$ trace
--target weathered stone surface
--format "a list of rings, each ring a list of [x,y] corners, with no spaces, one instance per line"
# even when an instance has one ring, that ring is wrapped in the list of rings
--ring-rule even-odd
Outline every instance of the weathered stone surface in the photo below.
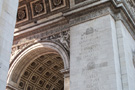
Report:
[[[123,90],[135,90],[135,85],[134,87],[135,79],[135,75],[134,60],[133,62],[134,58],[135,44],[135,42],[133,38],[130,34],[127,29],[121,21],[117,21],[116,23],[117,31],[118,44],[119,50],[119,54],[121,69],[121,75]]]
[[[71,54],[70,65],[70,78],[71,84],[70,89],[73,90],[119,90],[121,89],[117,89],[117,84],[115,66],[115,60],[114,53],[113,40],[114,36],[112,36],[113,27],[112,26],[113,20],[110,15],[109,15],[102,17],[94,19],[95,20],[90,21],[71,27],[71,51],[70,56]]]
[[[50,48],[52,44],[50,44],[49,48],[42,49],[36,49],[38,50],[27,54],[23,52],[27,49],[32,48],[31,50],[33,50],[35,44],[37,43],[42,46],[41,42],[45,43],[50,42],[57,43],[64,51],[61,52],[59,47],[58,52],[62,54],[67,52],[68,54],[64,55],[68,57],[64,62],[66,69],[65,69],[66,74],[70,72],[70,78],[64,75],[64,90],[72,90],[135,90],[135,85],[134,87],[135,79],[135,73],[134,69],[135,65],[135,54],[134,56],[135,48],[135,42],[133,37],[135,37],[134,30],[135,25],[133,20],[134,14],[134,5],[135,5],[133,0],[124,0],[125,4],[119,0],[108,1],[104,0],[33,0],[20,0],[20,5],[18,11],[16,29],[15,33],[14,44],[12,53],[14,56],[12,62],[11,60],[10,74],[12,78],[8,78],[9,80],[8,84],[10,88],[18,86],[17,81],[20,79],[19,76],[26,65],[37,56],[47,52]],[[12,0],[9,0],[9,3],[3,4],[8,0],[0,0],[0,29],[2,34],[0,38],[0,58],[0,74],[0,90],[1,90],[2,86],[4,88],[5,81],[9,63],[8,62],[10,54],[10,47],[12,43],[13,29],[14,29],[13,25],[15,22],[16,8],[17,2],[12,2]],[[22,63],[16,63],[15,61],[19,56],[18,60],[22,60]],[[71,55],[70,61],[71,67],[67,60],[69,59],[69,55]],[[15,68],[12,73],[12,67],[17,67]],[[69,30],[72,30],[69,36]],[[127,9],[128,5],[131,10]],[[67,71],[66,70],[71,70],[71,72]],[[52,47],[58,47],[57,45]],[[20,56],[27,55],[23,57]],[[70,80],[70,85],[68,84]]]
[[[11,50],[13,38],[13,34],[16,20],[16,15],[18,4],[18,0],[13,0],[15,1],[9,0],[1,0],[0,3],[0,90],[5,90],[6,86],[7,75],[9,66],[9,62],[10,58]]]

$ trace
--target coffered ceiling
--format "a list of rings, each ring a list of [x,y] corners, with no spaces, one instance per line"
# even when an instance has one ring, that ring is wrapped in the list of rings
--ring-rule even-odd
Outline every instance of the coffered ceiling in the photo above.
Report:
[[[55,14],[66,11],[68,8],[69,10],[69,1],[67,0],[20,0],[19,3],[18,11],[17,16],[17,20],[16,27],[18,27],[31,23],[37,23],[37,21]]]

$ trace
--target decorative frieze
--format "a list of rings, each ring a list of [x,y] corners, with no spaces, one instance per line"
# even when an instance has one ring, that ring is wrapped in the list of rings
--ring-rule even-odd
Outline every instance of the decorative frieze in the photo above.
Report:
[[[60,32],[64,32],[65,30],[69,30],[70,27],[77,24],[90,20],[94,19],[94,18],[108,14],[112,14],[110,15],[114,16],[115,19],[122,18],[120,15],[118,17],[116,13],[114,14],[112,10],[112,7],[109,6],[111,6],[110,3],[106,4],[103,6],[98,6],[94,8],[90,9],[88,9],[84,11],[81,14],[81,12],[78,14],[79,13],[69,16],[70,18],[69,22],[62,24],[61,22],[61,25],[57,26],[56,25],[48,27],[47,25],[46,27],[37,29],[36,31],[38,31],[37,34],[32,32],[29,34],[33,33],[33,35],[22,36],[17,39],[18,42],[20,39],[20,42],[22,38],[26,38],[27,40],[38,39],[49,40],[57,42],[63,45],[64,48],[69,51],[69,47],[70,47],[68,43],[69,43],[69,40],[66,38],[69,38],[69,36],[64,34],[64,37],[62,33],[60,35]],[[125,20],[123,19],[122,19],[123,21]],[[40,32],[41,31],[43,32]],[[16,40],[16,37],[15,38]]]
[[[24,42],[20,44],[16,45],[15,44],[12,48],[11,57],[11,59],[22,50],[26,47],[34,43],[35,41],[36,40],[32,40],[27,42],[24,40]]]
[[[11,58],[12,58],[20,52],[26,47],[36,42],[37,42],[38,39],[41,39],[43,41],[51,41],[56,42],[62,45],[65,49],[66,50],[69,52],[70,48],[70,31],[64,31],[62,32],[57,34],[51,35],[47,37],[43,37],[37,38],[37,41],[36,39],[30,40],[23,39],[19,41],[21,42],[18,42],[18,44],[13,46],[12,49]]]
[[[50,40],[61,44],[61,46],[62,44],[64,48],[68,51],[70,50],[70,31],[66,31],[62,32],[58,34],[52,35],[44,39],[41,40]]]

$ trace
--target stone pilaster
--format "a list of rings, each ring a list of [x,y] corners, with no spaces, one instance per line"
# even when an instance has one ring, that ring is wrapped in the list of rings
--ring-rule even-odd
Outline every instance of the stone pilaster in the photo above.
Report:
[[[18,0],[0,0],[0,90],[5,90],[6,86],[7,75],[8,73],[9,63],[11,51],[11,49],[13,38],[14,29],[16,21],[16,16],[18,4]]]
[[[64,69],[60,71],[64,74],[64,90],[70,90],[70,73],[69,69]]]
[[[108,13],[108,15],[97,18],[71,27],[70,44],[71,42],[70,49],[70,57],[71,55],[70,62],[70,90],[122,90],[121,83],[119,60],[117,50],[117,44],[116,33],[115,22],[113,18]]]

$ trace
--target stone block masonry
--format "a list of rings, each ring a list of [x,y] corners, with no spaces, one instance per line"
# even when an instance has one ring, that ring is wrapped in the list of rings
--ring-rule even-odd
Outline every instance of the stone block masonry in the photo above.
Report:
[[[115,47],[113,45],[114,41],[113,40],[114,36],[112,35],[113,25],[113,18],[109,15],[105,15],[107,16],[100,17],[90,21],[85,22],[75,26],[71,27],[71,47],[70,70],[70,90],[122,90],[119,88],[117,88],[118,81],[116,80],[119,78],[116,74],[120,72],[116,72],[115,67],[116,69],[115,59],[117,58],[115,54],[114,56],[114,49]]]
[[[16,21],[16,16],[18,4],[18,0],[0,0],[0,90],[5,90],[7,81],[7,77],[9,65],[10,56],[11,52],[12,43],[13,39],[13,35]]]

